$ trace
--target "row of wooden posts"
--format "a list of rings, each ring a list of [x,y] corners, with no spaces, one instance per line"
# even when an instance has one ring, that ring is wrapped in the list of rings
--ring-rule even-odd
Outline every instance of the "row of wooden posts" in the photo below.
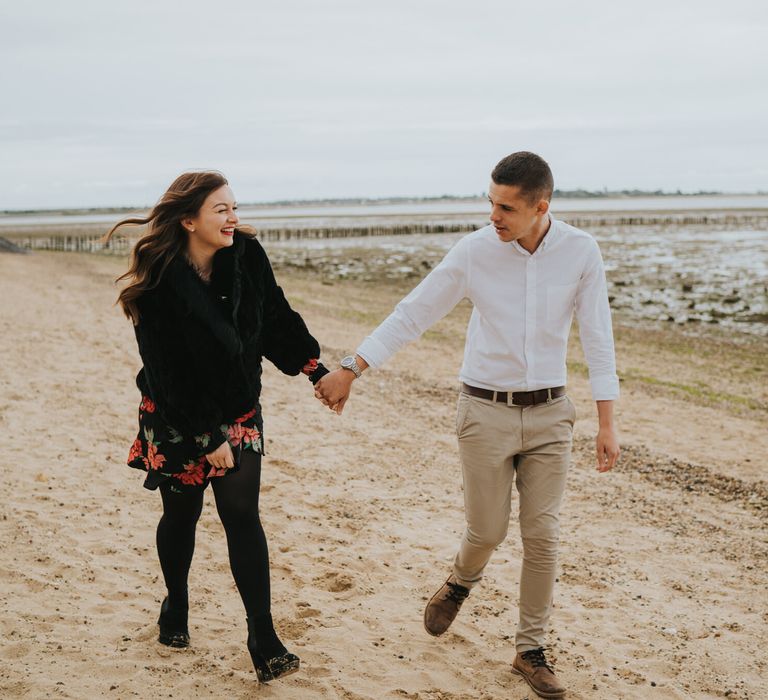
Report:
[[[389,225],[276,228],[257,229],[258,238],[267,241],[277,241],[426,234],[470,232],[486,225],[487,221],[478,221],[431,223],[402,223]],[[571,216],[564,219],[569,223],[579,228],[588,230],[596,228],[633,226],[686,225],[768,225],[768,214],[686,214],[654,214]],[[49,235],[26,236],[13,234],[7,237],[17,245],[26,249],[74,252],[97,252],[123,254],[129,252],[135,242],[136,238],[116,237],[105,247],[101,241],[101,235],[82,233],[71,235],[57,233]]]

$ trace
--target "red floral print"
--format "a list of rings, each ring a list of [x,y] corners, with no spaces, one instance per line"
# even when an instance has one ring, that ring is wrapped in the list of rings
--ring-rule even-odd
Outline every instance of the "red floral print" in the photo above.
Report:
[[[145,465],[145,468],[156,470],[160,469],[163,464],[166,460],[165,456],[158,451],[159,442],[155,441],[155,435],[154,430],[145,426],[144,430],[144,434],[146,446],[146,457],[141,458]]]
[[[237,423],[232,425],[228,426],[227,431],[227,438],[231,446],[235,447],[239,445],[243,437],[244,433],[244,429],[242,425]]]
[[[256,408],[254,408],[248,412],[236,419],[235,419],[234,423],[238,424],[242,423],[251,418],[256,414]]]
[[[224,476],[229,472],[229,468],[226,467],[222,468],[218,468],[211,465],[207,475],[208,478]]]
[[[318,359],[310,359],[307,363],[302,369],[302,373],[309,376],[313,374],[317,370],[318,366]]]
[[[150,442],[147,447],[147,456],[146,461],[150,469],[160,469],[163,464],[166,460],[165,456],[159,453],[155,444]]]
[[[215,468],[209,464],[204,454],[210,451],[210,444],[214,438],[224,437],[233,448],[248,449],[261,453],[262,449],[262,437],[258,428],[260,417],[258,405],[237,418],[217,427],[214,433],[209,432],[199,435],[183,434],[163,421],[155,403],[148,397],[142,395],[139,414],[139,433],[129,449],[128,465],[148,473],[144,485],[152,490],[168,478],[172,478],[174,490],[194,489],[205,484],[208,479],[224,476],[232,470]]]
[[[236,447],[242,443],[244,447],[250,447],[256,450],[259,443],[260,435],[259,431],[255,428],[244,426],[238,423],[226,427],[226,436],[228,441],[232,447]]]
[[[243,442],[244,446],[250,446],[252,449],[257,450],[259,445],[260,439],[260,432],[255,428],[243,428]]]
[[[184,471],[173,475],[176,478],[180,480],[183,484],[190,485],[202,485],[205,475],[204,470],[205,458],[202,458],[198,461],[189,463],[184,465]]]
[[[137,458],[141,458],[143,453],[142,446],[142,442],[140,438],[136,438],[136,439],[131,447],[128,458],[129,463]]]

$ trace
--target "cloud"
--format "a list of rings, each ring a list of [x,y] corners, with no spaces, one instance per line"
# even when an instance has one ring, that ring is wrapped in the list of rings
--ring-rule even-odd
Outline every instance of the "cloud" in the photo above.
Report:
[[[48,0],[0,9],[0,59],[7,68],[0,76],[0,91],[6,96],[0,128],[0,208],[143,203],[155,200],[170,178],[188,167],[215,167],[238,175],[247,198],[460,193],[484,190],[487,170],[503,154],[519,148],[541,151],[556,166],[558,179],[576,186],[765,189],[768,146],[762,134],[768,115],[768,95],[762,88],[768,62],[762,39],[768,26],[768,9],[764,3],[736,0],[726,8],[708,4],[651,0],[638,7],[612,2],[525,4],[504,0],[362,3],[350,0],[251,3],[244,0],[105,3],[77,0],[64,4]]]

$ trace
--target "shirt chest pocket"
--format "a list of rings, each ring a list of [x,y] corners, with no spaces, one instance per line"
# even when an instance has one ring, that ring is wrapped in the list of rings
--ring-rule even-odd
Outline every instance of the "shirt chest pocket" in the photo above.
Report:
[[[546,289],[546,316],[548,321],[565,323],[571,318],[575,303],[576,295],[578,287],[578,282],[561,285],[549,285]]]

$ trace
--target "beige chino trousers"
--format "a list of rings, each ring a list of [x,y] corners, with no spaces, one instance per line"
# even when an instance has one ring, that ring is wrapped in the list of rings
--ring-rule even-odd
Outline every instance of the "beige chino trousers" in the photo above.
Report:
[[[512,406],[472,396],[461,391],[458,401],[457,431],[464,486],[465,511],[467,524],[454,564],[454,574],[460,584],[470,588],[479,581],[494,549],[505,539],[509,524],[513,482],[518,491],[519,521],[523,550],[519,603],[519,622],[515,638],[516,650],[521,653],[544,645],[545,629],[550,615],[556,571],[559,536],[559,512],[570,462],[575,411],[573,404],[567,396],[533,406]]]

